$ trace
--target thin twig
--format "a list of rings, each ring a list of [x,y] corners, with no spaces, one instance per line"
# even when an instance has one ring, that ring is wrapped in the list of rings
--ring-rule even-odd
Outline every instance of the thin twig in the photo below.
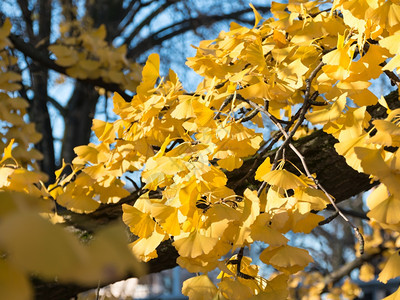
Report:
[[[267,184],[264,180],[263,182],[259,188],[257,194],[257,195],[259,198],[261,194],[264,188],[265,188]]]
[[[334,220],[338,215],[339,217],[339,213],[336,211],[334,214],[327,218],[319,222],[318,225],[322,226],[323,225],[327,224]]]
[[[214,117],[213,119],[215,120],[218,119],[219,116],[223,109],[235,98],[236,94],[232,94],[230,95],[224,100],[217,113]]]
[[[140,189],[136,182],[132,179],[130,177],[126,176],[126,179],[130,181],[133,185],[135,188],[135,190],[139,190]]]
[[[98,285],[96,291],[96,300],[99,300],[99,298],[100,294],[99,296],[100,290],[100,280],[98,280]]]
[[[236,261],[237,269],[237,276],[244,279],[254,279],[254,277],[249,275],[242,272],[241,271],[241,263],[243,258],[244,252],[244,247],[241,247],[237,255],[237,263]]]
[[[255,109],[246,117],[242,117],[244,118],[240,119],[240,122],[243,123],[249,121],[255,117],[259,112],[257,109]]]
[[[400,80],[398,76],[393,72],[388,70],[385,70],[384,72],[388,77],[391,81],[391,85],[393,86],[395,85],[399,86],[400,82]],[[383,67],[386,66],[387,63],[385,62],[383,62],[379,65]]]

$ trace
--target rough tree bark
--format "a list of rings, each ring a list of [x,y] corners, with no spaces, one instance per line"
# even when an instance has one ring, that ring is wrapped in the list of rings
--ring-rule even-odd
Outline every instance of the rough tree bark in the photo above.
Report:
[[[54,172],[56,170],[55,163],[52,128],[49,113],[47,106],[48,96],[48,82],[49,76],[47,67],[40,64],[35,61],[32,61],[29,68],[32,85],[31,87],[34,95],[30,102],[29,116],[31,121],[35,123],[37,130],[45,137],[35,145],[38,150],[42,152],[44,159],[38,162],[42,171],[48,174],[50,182],[55,179]],[[34,45],[41,43],[39,47],[41,51],[48,53],[47,46],[48,48],[51,28],[52,15],[51,14],[51,0],[39,0],[39,23],[38,34],[32,38],[32,42]]]
[[[62,146],[61,157],[67,162],[71,162],[75,156],[73,149],[77,146],[84,145],[89,143],[92,123],[95,113],[96,106],[99,95],[94,88],[78,81],[75,85],[74,91],[67,104],[67,112],[64,117],[65,127],[64,136]]]

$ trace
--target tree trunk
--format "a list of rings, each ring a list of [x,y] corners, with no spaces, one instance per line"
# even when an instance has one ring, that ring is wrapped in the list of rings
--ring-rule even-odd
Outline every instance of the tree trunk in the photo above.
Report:
[[[65,117],[65,127],[61,155],[65,162],[71,162],[75,156],[73,149],[77,146],[89,144],[92,123],[98,98],[98,94],[95,90],[93,86],[84,84],[78,81],[76,82],[74,91],[67,105],[67,113]]]
[[[41,170],[49,176],[49,182],[54,182],[55,177],[54,172],[56,168],[55,163],[53,139],[53,136],[50,118],[47,106],[47,93],[48,71],[47,69],[40,66],[33,62],[31,66],[32,89],[34,92],[34,97],[30,102],[30,106],[28,111],[29,117],[31,122],[35,123],[36,130],[42,134],[42,138],[35,146],[44,156],[43,160],[38,162]]]

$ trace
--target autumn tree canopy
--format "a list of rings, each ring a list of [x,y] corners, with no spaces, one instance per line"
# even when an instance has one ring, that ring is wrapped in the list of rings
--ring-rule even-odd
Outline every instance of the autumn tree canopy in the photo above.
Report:
[[[35,49],[23,48],[26,42],[12,32],[12,22],[5,18],[0,30],[1,70],[0,85],[3,155],[0,161],[0,214],[1,283],[5,300],[13,294],[27,300],[35,293],[39,299],[68,297],[84,290],[148,272],[155,272],[178,265],[198,275],[184,282],[182,292],[191,299],[281,299],[301,297],[305,299],[321,296],[355,298],[361,292],[348,275],[359,268],[359,279],[365,282],[375,278],[384,283],[400,275],[399,245],[400,215],[400,164],[398,160],[400,106],[398,93],[371,88],[372,81],[385,76],[394,88],[400,83],[396,70],[400,67],[400,5],[395,1],[290,1],[286,4],[272,2],[271,15],[263,14],[251,5],[255,21],[251,28],[232,22],[229,31],[220,33],[216,39],[203,41],[196,46],[197,54],[185,63],[204,78],[194,92],[185,91],[176,73],[172,69],[164,77],[160,72],[160,57],[156,54],[150,54],[138,77],[136,64],[127,59],[128,52],[125,47],[116,48],[106,41],[111,29],[94,22],[90,30],[82,31],[76,22],[68,21],[61,27],[59,40],[38,40]],[[99,143],[85,143],[74,148],[75,157],[64,161],[52,175],[39,163],[43,156],[34,145],[46,136],[38,133],[34,115],[27,123],[26,112],[35,110],[17,93],[24,94],[18,67],[18,50],[37,64],[77,79],[76,83],[83,87],[91,85],[113,92],[113,111],[119,117],[113,123],[94,119],[91,127]],[[340,217],[352,231],[356,258],[329,272],[323,272],[308,251],[291,243],[290,236],[301,234],[305,236]],[[336,204],[373,187],[366,201],[367,212],[355,211]],[[256,264],[246,254],[249,248],[261,241],[264,246]],[[265,279],[259,271],[267,265],[276,271]],[[53,53],[51,57],[34,56],[38,48]],[[128,178],[132,172],[141,172],[140,183]],[[215,282],[208,275],[213,269],[220,272]],[[135,190],[128,190],[126,182],[131,181]],[[386,299],[398,298],[399,290]],[[76,102],[85,102],[81,93]],[[130,231],[128,243],[124,228]]]

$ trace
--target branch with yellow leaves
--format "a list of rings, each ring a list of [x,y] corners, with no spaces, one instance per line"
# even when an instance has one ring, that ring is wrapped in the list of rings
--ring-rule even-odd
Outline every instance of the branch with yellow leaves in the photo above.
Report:
[[[366,190],[373,186],[371,183],[368,175],[357,172],[347,165],[343,157],[337,154],[333,146],[337,142],[335,138],[325,133],[321,129],[303,138],[291,142],[305,158],[306,163],[311,173],[316,173],[320,184],[336,199],[336,203],[345,200]],[[122,212],[121,204],[126,203],[133,204],[143,191],[134,191],[134,193],[115,204],[102,204],[98,210],[88,214],[79,214],[66,211],[62,214],[68,217],[69,224],[84,230],[92,231],[100,226],[108,223],[116,219],[121,218]],[[256,164],[256,157],[248,158],[240,168],[228,173],[228,186],[231,187],[235,186],[235,191],[239,193],[249,186],[255,186],[259,184],[253,178],[251,170],[257,168],[260,162],[269,157],[273,158],[277,150],[267,151],[261,155]],[[157,248],[158,257],[146,264],[149,266],[149,272],[156,272],[176,266],[177,251],[169,242],[165,242]],[[38,283],[36,286],[36,294],[38,299],[48,299],[59,290],[70,291],[72,296],[78,291],[86,290],[92,287],[84,287],[74,286],[57,283],[48,284]],[[399,106],[397,93],[392,93],[385,98],[391,109]],[[286,154],[286,159],[291,161],[295,164],[301,164],[300,160],[294,152],[288,151]],[[377,106],[367,109],[373,117],[380,116],[383,112],[381,106]],[[246,180],[241,180],[246,176]],[[363,254],[363,258],[368,254]],[[128,278],[128,273],[125,278]]]
[[[15,48],[34,61],[47,68],[57,72],[68,76],[66,68],[59,65],[53,60],[49,58],[48,53],[44,52],[40,48],[36,48],[30,44],[25,42],[22,38],[14,34],[10,34],[8,37],[12,43]],[[118,84],[105,82],[100,78],[96,79],[78,79],[81,81],[88,84],[104,88],[106,90],[113,91],[119,93],[127,102],[131,97],[124,92]]]
[[[353,229],[359,242],[360,246],[360,254],[363,254],[364,250],[364,239],[358,228],[345,216],[337,206],[333,198],[311,173],[303,156],[291,142],[291,138],[294,134],[297,129],[300,125],[300,120],[304,120],[304,116],[299,118],[299,122],[296,123],[294,127],[288,134],[279,122],[276,122],[271,114],[265,109],[261,107],[257,104],[249,100],[246,101],[256,109],[266,114],[284,136],[285,140],[276,153],[275,157],[274,162],[271,169],[274,170],[278,164],[279,154],[288,146],[297,156],[300,160],[307,177],[313,181],[315,186],[322,191],[323,191],[326,196],[336,211],[336,213],[342,217]],[[266,184],[264,181],[258,192],[259,196]],[[306,100],[303,106],[306,107]],[[301,115],[305,115],[305,113]]]

